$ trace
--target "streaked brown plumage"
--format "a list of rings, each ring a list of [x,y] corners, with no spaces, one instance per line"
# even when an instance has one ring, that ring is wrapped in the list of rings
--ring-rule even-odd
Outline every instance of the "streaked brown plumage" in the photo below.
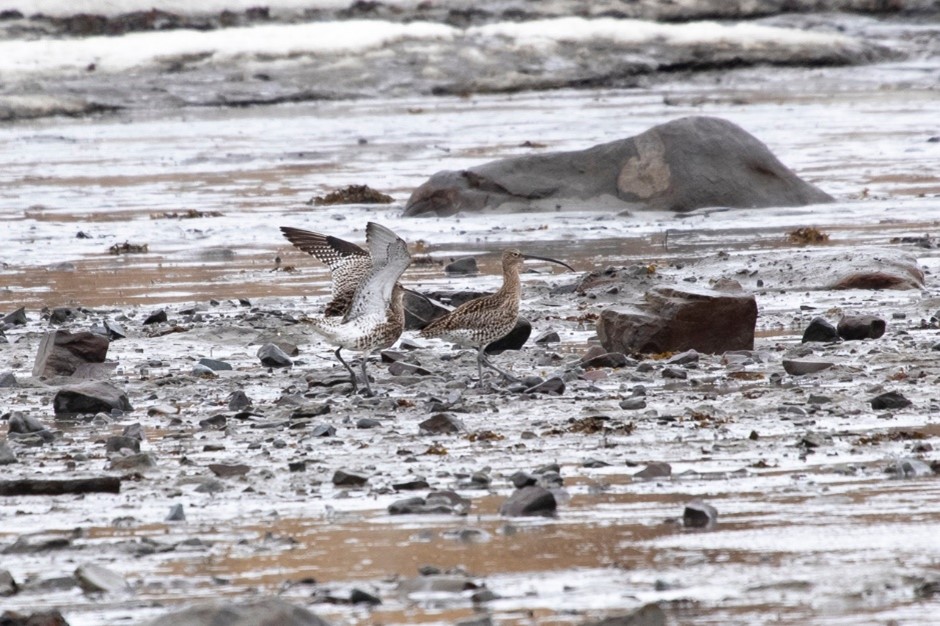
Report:
[[[503,283],[496,293],[470,300],[447,314],[433,321],[421,331],[419,335],[430,338],[440,338],[467,347],[477,347],[478,376],[482,383],[482,366],[486,365],[510,380],[514,377],[494,366],[485,356],[485,349],[488,344],[503,337],[511,331],[517,323],[521,294],[520,270],[525,259],[543,260],[561,265],[573,270],[569,265],[554,259],[522,254],[519,250],[505,250],[502,254]]]
[[[331,273],[332,287],[331,299],[326,306],[323,314],[328,317],[345,315],[350,308],[356,289],[369,274],[372,269],[372,260],[368,252],[356,244],[335,237],[296,228],[280,226],[284,236],[297,248],[315,257],[326,265]]]
[[[403,288],[398,280],[411,261],[405,242],[389,229],[376,223],[369,222],[366,229],[370,269],[366,276],[356,284],[352,298],[342,318],[313,318],[309,320],[315,330],[338,349],[333,353],[349,373],[354,392],[358,390],[356,373],[341,356],[341,350],[345,348],[362,352],[361,369],[366,392],[372,396],[366,369],[367,358],[372,351],[391,346],[399,337],[404,327]]]

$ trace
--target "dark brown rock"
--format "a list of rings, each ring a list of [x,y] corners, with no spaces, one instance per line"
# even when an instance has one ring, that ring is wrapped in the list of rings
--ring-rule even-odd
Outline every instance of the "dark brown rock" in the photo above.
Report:
[[[680,212],[713,206],[752,208],[780,206],[799,206],[833,201],[831,196],[801,179],[778,160],[763,143],[738,126],[720,118],[693,116],[658,125],[639,135],[578,151],[518,156],[482,164],[466,170],[438,172],[411,194],[404,211],[407,216],[429,215],[446,216],[461,212],[476,212],[498,210],[547,210],[568,204],[577,208],[624,207]]]
[[[842,318],[837,327],[838,336],[846,340],[853,340],[876,339],[884,335],[886,328],[886,321],[875,316],[865,315],[861,316],[847,316]]]
[[[813,342],[837,342],[839,339],[839,334],[835,326],[822,317],[815,317],[806,328],[802,337],[802,343]]]
[[[32,373],[34,377],[70,376],[75,372],[79,365],[90,363],[104,363],[110,342],[105,336],[87,331],[81,331],[74,333],[63,330],[46,333],[40,344]]]
[[[717,509],[713,506],[701,501],[697,500],[686,504],[683,514],[683,526],[687,528],[711,528],[717,523],[718,513]]]
[[[133,410],[125,393],[106,382],[86,382],[61,388],[55,395],[53,399],[53,410],[56,415],[67,414],[80,414],[104,412],[109,413],[114,409],[126,412]]]
[[[552,492],[540,486],[528,486],[516,490],[500,507],[499,514],[509,517],[528,516],[554,516],[557,509],[557,502]]]
[[[662,286],[647,292],[643,303],[630,307],[612,307],[604,310],[597,323],[598,336],[603,347],[610,352],[635,353],[662,353],[693,349],[702,353],[721,353],[732,350],[753,350],[757,308],[756,300],[752,295],[736,294],[688,287]]]

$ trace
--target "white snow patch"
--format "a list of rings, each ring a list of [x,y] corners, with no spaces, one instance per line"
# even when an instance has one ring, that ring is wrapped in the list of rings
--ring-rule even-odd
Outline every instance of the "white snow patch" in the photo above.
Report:
[[[247,58],[286,58],[308,54],[351,54],[385,46],[404,39],[435,41],[451,39],[457,31],[449,26],[424,22],[404,24],[371,20],[343,21],[288,25],[265,25],[206,31],[184,30],[132,33],[117,37],[96,36],[83,39],[15,41],[0,42],[0,74],[84,71],[92,64],[98,71],[117,72],[157,64],[179,58],[205,56],[216,63]]]
[[[683,46],[706,45],[732,45],[748,49],[775,46],[805,47],[816,46],[842,46],[851,44],[854,40],[844,35],[814,32],[744,23],[726,24],[710,21],[670,24],[628,19],[565,17],[516,23],[499,23],[470,28],[468,34],[481,37],[501,37],[515,40],[517,45],[539,47],[559,42],[580,43],[606,40],[619,44],[646,44],[659,42],[665,45]]]

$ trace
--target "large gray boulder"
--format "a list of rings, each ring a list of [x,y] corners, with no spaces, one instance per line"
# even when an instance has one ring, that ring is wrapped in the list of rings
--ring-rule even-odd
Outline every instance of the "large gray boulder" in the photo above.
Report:
[[[833,201],[830,195],[799,178],[770,152],[766,145],[732,122],[715,117],[693,116],[658,125],[637,136],[591,147],[585,150],[521,156],[493,161],[462,171],[440,171],[413,192],[406,205],[404,215],[449,216],[459,212],[514,211],[601,208],[687,212],[698,208],[718,206],[745,208],[806,205]]]

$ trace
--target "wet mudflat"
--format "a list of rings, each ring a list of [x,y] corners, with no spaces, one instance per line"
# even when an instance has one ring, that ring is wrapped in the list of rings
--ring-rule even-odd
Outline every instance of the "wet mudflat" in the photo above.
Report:
[[[651,90],[332,103],[22,123],[5,127],[0,214],[10,244],[1,253],[0,313],[26,306],[27,324],[8,330],[1,354],[20,384],[3,392],[3,412],[19,410],[44,422],[56,437],[43,445],[12,442],[19,462],[4,466],[4,476],[122,476],[121,494],[3,498],[0,550],[21,590],[0,603],[12,609],[60,608],[72,626],[139,622],[196,598],[278,594],[339,624],[451,623],[483,613],[504,624],[573,624],[658,601],[675,623],[742,624],[929,623],[936,611],[940,525],[937,476],[939,297],[935,281],[940,255],[915,241],[936,229],[940,173],[929,115],[936,93],[897,87],[813,96],[812,83],[848,74],[783,70],[806,80],[770,95],[758,84],[668,86]],[[446,278],[437,263],[417,264],[404,275],[410,286],[427,289],[496,287],[496,261],[480,253],[510,245],[564,259],[583,272],[608,266],[654,267],[633,289],[664,280],[704,284],[731,277],[756,294],[760,308],[754,352],[736,357],[703,355],[693,364],[666,366],[667,355],[641,357],[624,367],[583,370],[577,362],[592,344],[596,312],[629,294],[576,295],[552,290],[580,279],[540,266],[525,278],[524,312],[538,334],[554,329],[561,340],[493,358],[518,374],[565,375],[565,392],[556,396],[476,389],[474,356],[431,341],[405,351],[432,375],[400,377],[373,363],[379,398],[350,397],[329,349],[298,321],[323,305],[328,277],[312,258],[291,250],[276,228],[282,224],[323,231],[357,242],[368,219],[385,223],[437,261],[478,253],[482,276]],[[786,165],[839,198],[825,207],[623,216],[595,212],[423,219],[398,217],[408,192],[432,172],[532,150],[525,142],[571,150],[639,132],[656,123],[691,113],[731,118],[768,144]],[[84,329],[118,321],[128,337],[111,342],[107,358],[119,362],[111,380],[126,390],[134,411],[77,422],[55,420],[50,403],[59,383],[29,376],[42,334],[51,328]],[[770,272],[762,289],[747,269],[762,260],[794,261],[821,248],[789,244],[787,232],[811,224],[831,235],[823,250],[838,256],[879,249],[912,255],[926,274],[924,290],[821,290],[818,275],[793,276],[805,289]],[[563,481],[557,518],[507,518],[497,515],[518,471],[557,471]],[[874,314],[888,322],[882,339],[800,346],[802,331],[816,315],[835,321],[844,313]],[[468,515],[389,515],[389,504],[436,489],[452,489],[471,502]],[[366,183],[395,197],[389,206],[311,207],[306,200],[351,183]],[[104,442],[137,422],[155,466],[115,463]],[[71,575],[86,562],[105,566],[128,583],[104,593],[82,591]],[[291,368],[264,368],[255,353],[261,344],[277,339],[300,347]],[[698,498],[718,508],[718,524],[703,531],[682,528],[683,507]],[[781,362],[796,355],[830,360],[833,367],[804,377],[786,374]],[[419,423],[441,411],[459,418],[463,431],[423,435]],[[898,390],[912,403],[900,409],[872,408],[872,397]],[[226,361],[234,369],[209,376],[193,372],[200,357]],[[53,327],[41,307],[73,307],[73,318]],[[368,478],[362,486],[334,484],[339,468]],[[147,244],[146,253],[109,254],[111,245]],[[245,474],[217,476],[212,464],[248,466]],[[144,327],[143,319],[158,308],[167,311],[167,323]],[[918,69],[880,67],[863,71],[895,77]],[[229,408],[235,391],[247,394],[251,408]],[[669,463],[670,472],[636,476],[655,463]],[[354,588],[382,601],[349,603]],[[166,521],[174,506],[182,506],[182,519]],[[444,574],[417,578],[426,565]],[[206,216],[177,217],[193,208]]]

